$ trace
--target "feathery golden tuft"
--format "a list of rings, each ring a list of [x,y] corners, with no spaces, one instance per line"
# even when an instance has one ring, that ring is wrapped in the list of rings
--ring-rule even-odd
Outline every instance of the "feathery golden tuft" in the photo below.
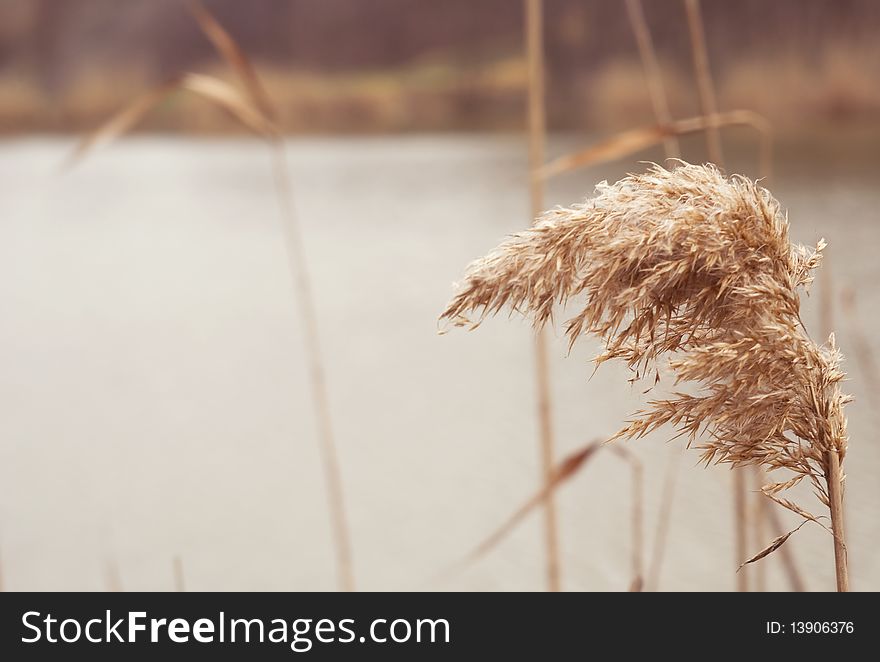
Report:
[[[676,392],[669,399],[655,400],[614,437],[640,437],[668,423],[700,445],[704,461],[792,470],[794,478],[764,487],[765,494],[803,517],[815,518],[777,494],[807,477],[824,504],[829,505],[826,452],[834,451],[842,461],[847,442],[843,405],[850,399],[839,391],[843,375],[833,336],[822,347],[812,340],[801,323],[799,289],[808,286],[819,263],[824,240],[814,250],[790,244],[787,218],[769,192],[744,177],[724,177],[715,167],[683,164],[670,171],[655,165],[645,174],[628,176],[615,184],[599,183],[596,196],[585,203],[544,213],[530,230],[514,235],[489,255],[472,263],[458,292],[441,317],[456,325],[477,326],[483,318],[508,308],[529,316],[538,328],[551,318],[554,306],[582,295],[587,305],[565,324],[570,344],[586,332],[603,338],[606,348],[595,360],[622,359],[639,375],[659,374],[658,360],[666,359],[677,383],[694,383],[696,394]]]

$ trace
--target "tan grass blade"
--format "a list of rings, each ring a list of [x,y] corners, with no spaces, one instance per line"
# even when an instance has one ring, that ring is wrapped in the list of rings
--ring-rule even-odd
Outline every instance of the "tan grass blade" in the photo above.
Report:
[[[792,591],[795,592],[804,592],[808,589],[796,562],[793,551],[790,547],[786,546],[781,548],[780,555],[785,573]],[[772,533],[777,536],[781,536],[784,530],[777,511],[775,508],[765,508],[764,512],[770,526]]]
[[[262,117],[258,111],[231,86],[220,79],[199,74],[190,73],[163,84],[139,97],[81,140],[61,167],[65,169],[73,167],[90,153],[99,147],[110,143],[130,131],[154,109],[174,93],[182,90],[190,92],[219,106],[252,130],[264,137],[270,137],[273,132],[272,125]]]
[[[214,77],[200,74],[189,73],[181,80],[181,87],[215,103],[230,113],[244,125],[260,135],[267,137],[273,136],[275,131],[273,124],[251,103],[245,98],[232,86],[224,81]]]
[[[796,532],[808,522],[805,520],[794,529],[774,539],[770,544],[755,555],[742,563],[738,568],[737,572],[747,565],[753,563],[766,557],[778,549]]]
[[[129,131],[140,122],[143,118],[180,88],[181,77],[176,77],[143,94],[104,123],[100,127],[83,138],[62,165],[62,169],[70,168],[80,161],[90,152],[100,146],[112,142]]]
[[[544,184],[538,170],[544,161],[546,134],[543,34],[543,0],[525,0],[526,55],[528,70],[528,109],[529,171],[531,217],[535,218],[543,210]],[[536,391],[541,463],[545,487],[549,486],[555,462],[554,437],[547,340],[546,333],[539,329],[535,341]],[[546,570],[548,591],[557,592],[561,587],[561,571],[559,545],[558,518],[552,490],[546,489],[544,503]]]
[[[795,476],[789,480],[765,484],[766,477],[761,467],[753,467],[752,475],[756,483],[754,527],[756,540],[763,540],[765,535],[765,528],[769,528],[772,534],[777,537],[781,536],[784,530],[775,509],[770,504],[764,497],[767,494],[776,494],[792,488],[803,480],[803,475]],[[791,548],[786,546],[779,549],[779,557],[791,590],[797,593],[801,593],[805,590],[804,581],[795,561],[794,554]],[[766,577],[763,564],[758,563],[755,567],[755,582],[757,591],[766,591]]]
[[[645,18],[641,0],[626,0],[627,15],[634,34],[644,70],[655,119],[658,125],[669,125],[672,121],[659,64],[651,35]],[[667,158],[677,158],[681,155],[679,143],[676,136],[670,135],[663,139],[665,154]]]
[[[215,18],[205,7],[200,0],[191,0],[188,4],[188,8],[202,31],[234,71],[241,81],[251,99],[264,117],[270,120],[274,120],[275,116],[274,108],[250,60],[232,36]]]
[[[676,121],[666,125],[654,125],[628,130],[598,142],[584,149],[558,158],[544,165],[540,170],[540,175],[546,179],[584,167],[592,166],[630,156],[661,143],[669,136],[684,135],[704,131],[710,124],[711,120],[703,115]],[[763,174],[769,172],[772,146],[772,131],[770,123],[757,113],[747,110],[735,110],[718,114],[714,119],[718,126],[748,126],[758,131],[761,143],[761,150],[759,168]]]
[[[559,157],[543,166],[540,170],[541,176],[545,179],[580,168],[618,159],[628,156],[660,143],[675,132],[663,126],[658,125],[627,130],[607,139],[600,141],[589,147],[569,155]]]
[[[545,502],[548,495],[573,476],[586,465],[587,461],[602,447],[602,442],[594,441],[578,451],[568,456],[558,465],[554,468],[546,484],[517,509],[502,525],[477,546],[465,558],[462,564],[468,564],[483,556],[499,543],[534,509]]]
[[[790,500],[778,496],[778,495],[765,491],[764,494],[773,501],[784,508],[796,514],[805,520],[814,522],[818,524],[822,525],[818,516],[814,515]]]

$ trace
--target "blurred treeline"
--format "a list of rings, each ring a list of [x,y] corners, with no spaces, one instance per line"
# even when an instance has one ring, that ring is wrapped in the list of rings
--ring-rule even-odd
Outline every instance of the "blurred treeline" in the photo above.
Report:
[[[526,72],[522,58],[523,13],[521,0],[208,0],[205,5],[227,26],[258,65],[271,92],[283,110],[283,125],[294,131],[388,131],[486,129],[504,130],[521,127]],[[183,0],[0,0],[0,132],[80,130],[93,125],[136,96],[182,70],[222,73],[222,64],[191,18]],[[880,116],[880,2],[868,0],[702,0],[711,61],[722,109],[749,108],[765,114],[783,130],[801,131],[825,125],[874,126]],[[622,0],[545,0],[549,119],[552,127],[604,130],[652,122],[642,71]],[[643,0],[675,117],[698,114],[682,0]],[[238,131],[236,123],[202,102],[181,96],[167,103],[147,121],[146,128],[187,131]]]

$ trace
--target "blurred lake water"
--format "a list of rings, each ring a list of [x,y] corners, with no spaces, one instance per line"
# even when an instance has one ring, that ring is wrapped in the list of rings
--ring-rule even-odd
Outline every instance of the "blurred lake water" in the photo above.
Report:
[[[336,588],[331,537],[299,324],[285,257],[267,150],[257,141],[153,137],[128,139],[101,151],[70,173],[56,173],[72,142],[58,137],[0,141],[0,560],[4,585],[9,590],[105,589],[114,566],[125,590],[172,589],[172,558],[180,556],[189,590],[319,590]],[[436,579],[539,488],[531,329],[519,318],[488,320],[477,332],[437,335],[437,318],[468,262],[529,222],[523,137],[499,135],[399,137],[296,139],[289,143],[293,182],[313,280],[354,547],[359,589],[542,590],[544,581],[540,514],[533,514],[494,550],[452,578]],[[878,263],[880,193],[873,153],[846,151],[829,141],[779,151],[770,187],[788,210],[795,240],[811,243],[827,238],[836,331],[847,360],[851,393],[847,502],[853,589],[880,590],[880,520],[880,456],[876,380],[864,353],[880,353]],[[628,444],[644,463],[648,554],[668,461],[679,461],[678,482],[660,587],[666,590],[731,590],[734,582],[730,473],[725,467],[695,468],[698,452],[680,454],[670,432]],[[617,457],[601,453],[559,492],[564,587],[573,590],[625,590],[630,582],[629,472]],[[560,456],[615,431],[644,400],[621,367],[605,365],[591,378],[596,343],[585,339],[569,355],[558,328],[551,343],[554,414]],[[832,540],[817,526],[807,526],[788,542],[811,589],[833,589]],[[595,183],[646,167],[631,161],[565,175],[548,187],[548,204],[575,202],[590,194]],[[754,142],[743,136],[743,146],[726,145],[732,169],[755,177]],[[816,329],[818,291],[830,281],[822,273],[804,305],[806,325]],[[768,589],[787,589],[778,558],[765,561]],[[559,136],[549,146],[555,155],[585,143],[583,137]],[[841,291],[855,289],[859,321],[842,312]],[[684,154],[698,160],[701,141],[687,140]],[[799,501],[819,513],[821,506],[805,491]],[[774,536],[767,532],[749,545],[756,552]]]

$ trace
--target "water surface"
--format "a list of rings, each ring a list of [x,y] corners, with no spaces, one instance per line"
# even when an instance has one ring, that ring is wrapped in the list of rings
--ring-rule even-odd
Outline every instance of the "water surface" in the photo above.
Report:
[[[138,138],[112,145],[64,177],[54,172],[71,143],[56,138],[0,142],[0,551],[4,584],[10,589],[103,589],[114,565],[126,590],[172,588],[172,557],[181,556],[189,589],[334,589],[333,553],[302,344],[265,147],[254,141]],[[450,579],[435,576],[476,544],[537,488],[539,473],[530,329],[518,319],[489,320],[478,332],[437,336],[436,320],[465,264],[529,222],[523,138],[502,136],[399,137],[292,140],[292,172],[313,282],[353,537],[358,585],[364,589],[540,590],[544,585],[540,516],[530,517],[490,554]],[[851,436],[847,501],[854,589],[880,589],[878,504],[880,465],[875,392],[853,350],[863,337],[868,351],[879,352],[876,248],[879,240],[877,174],[819,146],[778,157],[772,188],[789,211],[796,240],[829,239],[833,290],[857,287],[858,327],[836,307],[839,344],[850,354]],[[630,583],[629,476],[626,464],[609,454],[598,456],[559,496],[565,588],[579,590],[621,590]],[[683,455],[661,588],[723,591],[734,587],[729,470],[695,468],[697,453]],[[569,355],[557,331],[551,343],[555,427],[560,455],[613,432],[642,401],[641,388],[628,386],[626,370],[606,365],[590,379],[595,343],[583,342]],[[651,540],[664,473],[678,446],[659,434],[629,446],[645,464],[648,535]],[[832,588],[831,540],[817,527],[805,527],[789,543],[813,589]],[[643,166],[632,162],[567,175],[549,187],[548,203],[577,201],[597,182]],[[732,152],[733,167],[755,175],[749,146]],[[768,588],[786,588],[777,560],[766,562]],[[816,325],[816,296],[806,302],[806,323]]]

